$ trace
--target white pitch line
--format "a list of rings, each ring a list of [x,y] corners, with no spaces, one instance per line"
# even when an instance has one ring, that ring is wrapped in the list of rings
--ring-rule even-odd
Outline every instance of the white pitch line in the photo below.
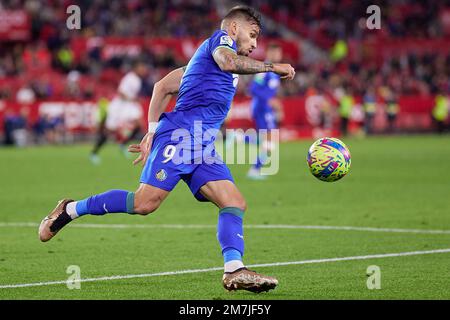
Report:
[[[450,253],[450,248],[445,249],[441,249],[422,251],[403,252],[397,253],[379,254],[360,256],[341,257],[333,258],[320,259],[284,262],[280,262],[248,265],[249,268],[258,267],[265,267],[280,266],[309,264],[333,262],[357,260],[365,260],[372,259],[396,257],[420,255],[443,253]],[[140,278],[144,278],[160,276],[179,275],[185,274],[202,273],[223,270],[223,267],[212,267],[214,268],[199,269],[195,269],[176,271],[142,274],[109,276],[94,278],[88,278],[70,282],[91,282],[115,280]],[[67,284],[67,280],[60,281],[54,281],[19,284],[0,285],[0,289],[30,287],[45,286],[61,284]]]
[[[244,225],[244,228],[249,229],[293,229],[316,230],[332,230],[355,231],[380,232],[403,233],[428,234],[450,234],[450,230],[438,230],[416,229],[388,228],[365,227],[343,226],[325,226],[303,225],[253,225]],[[215,225],[180,224],[101,224],[77,223],[72,225],[69,227],[82,228],[116,229],[149,229],[147,228],[156,229],[160,228],[163,229],[216,229]],[[39,223],[29,222],[11,222],[7,223],[0,223],[0,227],[38,227]]]

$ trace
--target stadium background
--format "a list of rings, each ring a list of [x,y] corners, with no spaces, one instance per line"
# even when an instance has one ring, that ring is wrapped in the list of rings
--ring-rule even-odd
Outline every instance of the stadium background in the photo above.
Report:
[[[138,56],[149,64],[150,71],[141,91],[142,108],[147,109],[153,84],[174,68],[185,65],[198,44],[216,29],[221,17],[234,2],[185,0],[155,1],[88,1],[2,0],[0,8],[0,121],[4,138],[7,130],[20,130],[21,134],[12,135],[18,144],[41,142],[67,142],[88,137],[95,131],[98,101],[103,98],[112,99],[121,78],[129,68],[132,60]],[[368,30],[366,22],[370,15],[366,10],[372,1],[286,1],[257,0],[242,2],[257,7],[263,14],[263,32],[257,49],[252,56],[263,60],[265,47],[271,42],[278,42],[283,48],[285,60],[295,66],[297,73],[295,81],[284,82],[280,94],[286,115],[281,123],[281,136],[283,140],[331,134],[339,136],[340,106],[344,96],[353,96],[352,108],[345,117],[350,117],[350,132],[354,134],[431,131],[435,129],[432,114],[438,94],[447,96],[450,88],[450,8],[447,1],[376,1],[381,10],[381,29]],[[227,123],[228,127],[252,127],[247,86],[251,77],[241,75],[237,95]],[[365,112],[365,96],[372,89],[376,102],[371,132],[364,131]],[[65,9],[72,4],[78,4],[81,10],[81,30],[70,30],[65,26],[69,15]],[[314,98],[318,95],[325,97],[328,106],[316,105]],[[388,127],[389,104],[394,118],[393,126]],[[447,112],[442,120],[447,125]],[[11,138],[4,142],[13,143]]]
[[[256,295],[246,292],[225,292],[220,283],[223,262],[216,236],[217,212],[213,205],[196,202],[185,184],[178,185],[156,213],[144,218],[120,214],[83,218],[73,222],[53,240],[43,245],[36,236],[39,223],[60,198],[80,199],[110,189],[136,190],[141,170],[113,146],[103,148],[101,165],[95,166],[88,161],[96,126],[98,105],[114,96],[119,80],[130,67],[134,57],[139,56],[148,62],[150,72],[141,93],[142,108],[147,108],[153,83],[175,67],[184,65],[198,43],[216,29],[220,18],[235,2],[190,0],[152,1],[98,1],[0,0],[0,141],[5,141],[5,128],[14,131],[9,142],[26,148],[5,147],[0,143],[0,299],[251,299],[449,299],[450,206],[448,181],[449,135],[433,133],[439,128],[432,115],[434,110],[443,125],[448,127],[450,8],[449,1],[334,1],[328,0],[306,1],[264,0],[246,1],[262,12],[264,29],[255,56],[262,58],[265,46],[272,41],[281,43],[287,61],[296,66],[296,80],[283,83],[280,94],[286,114],[281,123],[283,140],[294,140],[280,144],[280,171],[263,182],[246,179],[248,165],[230,165],[233,176],[248,204],[245,222],[246,252],[245,263],[263,273],[276,276],[280,281],[279,288],[266,294]],[[337,183],[321,183],[310,174],[305,157],[315,135],[340,135],[341,112],[351,116],[349,137],[341,137],[352,153],[352,166],[348,175]],[[251,127],[247,86],[251,77],[242,76],[227,127]],[[371,88],[377,94],[373,131],[365,131],[364,97]],[[381,10],[381,30],[365,29],[367,6],[378,3]],[[81,284],[81,290],[69,290],[66,285],[68,265],[80,266],[82,279],[92,279]],[[81,9],[81,30],[68,30],[66,7],[77,3]],[[380,290],[369,290],[366,285],[368,265],[379,266],[382,273]],[[389,127],[388,110],[395,122]],[[355,102],[348,112],[350,94]],[[327,99],[328,104],[310,103]]]

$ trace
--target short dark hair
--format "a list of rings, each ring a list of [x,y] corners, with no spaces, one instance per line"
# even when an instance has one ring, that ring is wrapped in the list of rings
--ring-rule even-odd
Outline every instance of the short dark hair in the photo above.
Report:
[[[135,69],[136,68],[141,65],[147,65],[147,61],[142,56],[138,56],[138,57],[133,58],[130,63],[131,64],[131,68]]]
[[[248,6],[243,5],[239,5],[230,9],[223,19],[224,20],[237,17],[240,15],[246,17],[247,20],[253,20],[258,26],[261,30],[261,15],[254,9]]]

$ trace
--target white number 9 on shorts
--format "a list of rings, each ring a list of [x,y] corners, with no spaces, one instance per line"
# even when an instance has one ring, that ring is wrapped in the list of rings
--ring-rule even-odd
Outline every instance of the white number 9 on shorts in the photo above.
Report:
[[[162,163],[166,163],[171,160],[174,156],[176,151],[176,147],[172,145],[167,145],[164,150],[163,153],[164,158],[165,156],[165,160],[162,161]]]

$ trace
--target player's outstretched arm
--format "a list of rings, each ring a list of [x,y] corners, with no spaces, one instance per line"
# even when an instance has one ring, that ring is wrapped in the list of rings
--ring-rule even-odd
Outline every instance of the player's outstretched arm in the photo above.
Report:
[[[149,107],[148,115],[149,131],[143,138],[139,144],[134,144],[129,146],[128,151],[135,153],[140,153],[139,157],[132,163],[136,165],[140,162],[145,163],[149,155],[153,137],[159,117],[165,110],[172,97],[178,93],[180,87],[181,79],[185,71],[185,67],[175,69],[154,85],[153,91]]]
[[[287,79],[292,80],[295,75],[295,69],[289,64],[285,64],[265,62],[259,61],[245,56],[239,55],[227,48],[219,48],[212,54],[215,61],[221,69],[222,71],[240,74],[253,74],[265,72],[274,72],[280,75],[282,79]]]

